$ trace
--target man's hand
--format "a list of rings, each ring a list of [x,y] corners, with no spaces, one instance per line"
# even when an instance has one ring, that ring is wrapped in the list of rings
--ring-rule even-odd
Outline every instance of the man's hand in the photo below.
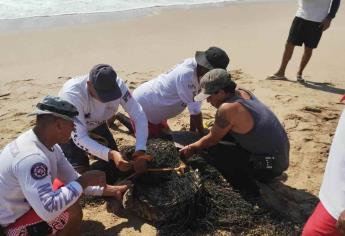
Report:
[[[320,26],[324,32],[325,31],[330,27],[330,26],[332,19],[328,17],[327,17],[321,22]]]
[[[345,235],[345,209],[340,215],[336,224],[336,226],[338,230],[341,234],[341,235]]]
[[[191,156],[195,153],[195,149],[190,145],[188,145],[186,146],[181,149],[180,150],[180,154],[181,154],[186,157],[187,157],[187,158]]]
[[[76,181],[84,188],[82,189],[84,189],[89,186],[98,186],[105,187],[106,185],[106,176],[104,172],[103,171],[95,170],[92,170],[84,172]]]
[[[122,154],[119,152],[114,150],[110,150],[108,154],[108,159],[114,161],[115,164],[118,169],[122,172],[126,172],[130,170],[131,168],[131,164],[123,158]]]
[[[138,157],[146,155],[145,151],[141,150],[137,150],[139,151],[135,151],[132,155],[133,160],[134,159]]]
[[[146,171],[147,167],[147,162],[153,160],[153,157],[149,155],[145,155],[147,154],[145,152],[140,150],[141,151],[136,151],[132,156],[134,160],[133,159],[132,165],[133,163],[133,167],[136,173],[142,173]]]
[[[202,113],[200,113],[196,115],[190,115],[190,131],[192,132],[196,132],[196,131],[202,136],[204,135],[204,131],[203,122]]]

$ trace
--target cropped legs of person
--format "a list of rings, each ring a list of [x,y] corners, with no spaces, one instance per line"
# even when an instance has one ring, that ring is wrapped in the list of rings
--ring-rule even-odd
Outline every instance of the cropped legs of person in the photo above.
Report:
[[[81,174],[87,170],[91,169],[96,170],[101,170],[105,172],[107,181],[108,184],[112,184],[116,181],[117,177],[123,173],[116,168],[115,163],[111,162],[107,162],[103,160],[97,158],[90,166],[89,154],[76,146],[72,139],[66,144],[60,145],[65,155],[76,171]],[[113,136],[108,127],[106,123],[105,123],[90,131],[90,137],[110,148],[114,150],[118,151],[118,148]]]
[[[9,236],[30,235],[49,235],[66,236],[73,235],[77,236],[81,235],[81,224],[83,216],[83,212],[78,199],[78,201],[71,206],[64,212],[53,220],[49,222],[46,222],[37,215],[35,211],[31,209],[13,223],[7,226],[4,230],[5,235]],[[63,183],[59,181],[53,181],[53,189],[55,190],[61,187]]]
[[[255,195],[259,195],[259,187],[256,185],[255,180],[265,182],[270,180],[280,175],[282,173],[276,173],[269,169],[260,169],[254,168],[252,157],[253,155],[238,145],[235,141],[230,135],[226,135],[223,139],[224,143],[220,143],[211,148],[207,149],[208,156],[206,159],[210,164],[217,168],[228,181],[234,188],[254,196]]]

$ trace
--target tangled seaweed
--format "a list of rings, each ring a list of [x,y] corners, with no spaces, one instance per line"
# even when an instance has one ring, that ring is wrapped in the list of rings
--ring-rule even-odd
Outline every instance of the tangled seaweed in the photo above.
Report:
[[[188,164],[189,168],[184,175],[180,176],[176,172],[162,173],[147,173],[135,180],[134,187],[127,196],[127,202],[131,202],[128,208],[135,212],[140,216],[156,225],[158,229],[159,235],[264,235],[300,235],[301,226],[285,220],[272,213],[263,207],[249,202],[243,199],[241,195],[233,189],[217,170],[206,162],[203,157],[196,155],[188,160]],[[159,139],[153,139],[148,144],[148,153],[155,157],[155,161],[150,164],[150,168],[169,167],[177,167],[181,161],[179,154],[172,142]],[[131,147],[126,147],[125,151],[130,154],[135,150]]]

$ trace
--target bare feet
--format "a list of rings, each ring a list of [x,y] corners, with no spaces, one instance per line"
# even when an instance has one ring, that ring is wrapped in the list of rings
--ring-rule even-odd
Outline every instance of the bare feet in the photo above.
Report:
[[[110,196],[112,196],[120,202],[122,202],[122,199],[123,195],[128,188],[129,188],[129,184],[125,184],[123,185],[118,185],[112,186],[108,185],[107,188],[107,189],[110,193],[109,197]]]

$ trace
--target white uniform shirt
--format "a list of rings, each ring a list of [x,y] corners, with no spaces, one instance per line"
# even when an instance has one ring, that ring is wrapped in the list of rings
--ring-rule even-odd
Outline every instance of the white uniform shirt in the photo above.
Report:
[[[332,215],[336,220],[340,217],[341,212],[345,210],[345,109],[340,118],[333,140],[330,150],[322,184],[319,195],[320,200],[330,215]]]
[[[77,201],[83,191],[81,185],[77,182],[72,180],[78,179],[78,175],[64,156],[62,151],[58,145],[54,145],[52,150],[48,150],[37,138],[33,131],[29,130],[7,145],[0,154],[1,165],[0,166],[0,222],[1,226],[5,227],[9,224],[14,222],[28,211],[32,207],[40,218],[46,221],[50,221],[54,219]],[[56,177],[67,184],[56,191],[52,191],[52,182]]]
[[[150,123],[156,124],[160,123],[164,120],[174,117],[182,112],[188,105],[189,114],[195,115],[200,113],[201,106],[201,102],[195,102],[194,97],[200,89],[196,71],[197,64],[194,58],[189,58],[166,73],[160,75],[156,78],[146,82],[133,91],[133,96],[140,104],[145,112],[147,118]]]
[[[302,18],[306,20],[317,22],[322,22],[326,17],[328,15],[332,0],[299,0],[298,5],[298,9],[296,15],[298,17]]]
[[[76,128],[74,132],[72,132],[72,139],[77,146],[85,151],[106,161],[108,161],[108,156],[109,148],[100,144],[89,137],[88,131],[92,130],[105,122],[117,112],[119,105],[121,105],[135,123],[136,131],[136,150],[146,150],[146,145],[148,134],[147,119],[140,105],[133,98],[128,88],[122,80],[118,76],[117,81],[122,93],[122,97],[116,100],[105,103],[103,103],[91,97],[87,89],[87,85],[88,75],[84,75],[67,81],[59,92],[59,96],[73,104],[78,110],[79,114],[75,123]]]

